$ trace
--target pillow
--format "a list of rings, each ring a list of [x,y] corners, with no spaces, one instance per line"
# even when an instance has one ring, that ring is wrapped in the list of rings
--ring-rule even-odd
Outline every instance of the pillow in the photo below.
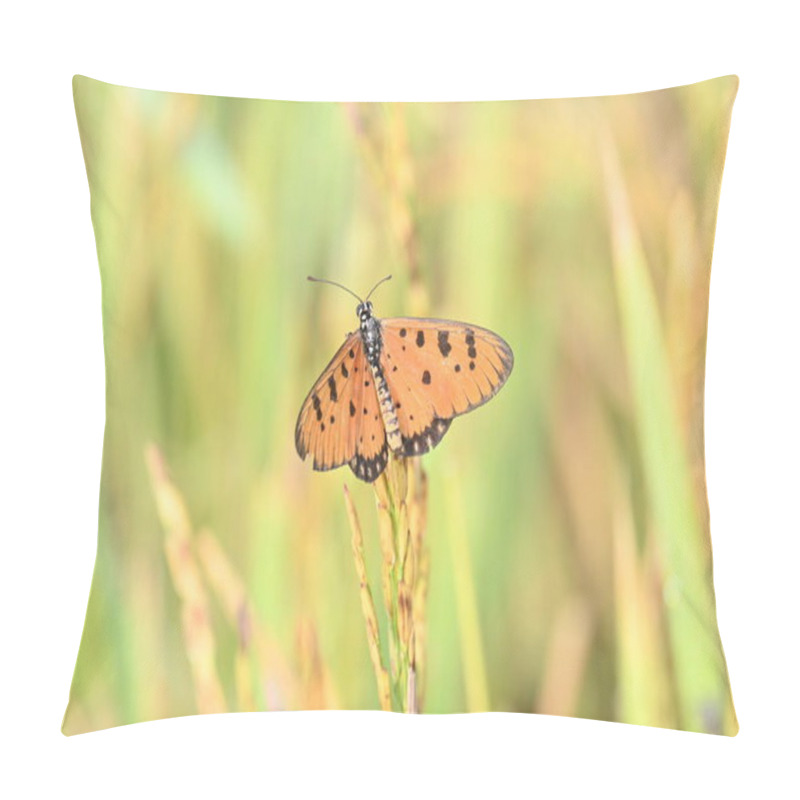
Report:
[[[541,101],[379,104],[282,102],[168,93],[118,87],[76,75],[73,90],[89,183],[102,285],[107,404],[96,567],[63,732],[73,734],[141,721],[198,713],[288,709],[381,709],[409,712],[511,711],[556,714],[731,735],[738,730],[716,618],[703,450],[703,385],[710,267],[717,210],[736,76],[636,95]]]

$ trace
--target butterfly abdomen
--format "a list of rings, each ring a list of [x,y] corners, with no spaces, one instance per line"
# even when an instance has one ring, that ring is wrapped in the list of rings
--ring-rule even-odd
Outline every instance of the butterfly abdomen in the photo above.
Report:
[[[394,452],[400,454],[404,451],[395,405],[380,363],[382,340],[379,321],[367,312],[361,318],[361,333],[367,359],[370,366],[386,433],[386,437],[389,448]]]
[[[380,365],[371,365],[382,416],[385,428],[388,445],[393,452],[400,454],[403,450],[403,444],[400,432],[396,409],[385,378]]]

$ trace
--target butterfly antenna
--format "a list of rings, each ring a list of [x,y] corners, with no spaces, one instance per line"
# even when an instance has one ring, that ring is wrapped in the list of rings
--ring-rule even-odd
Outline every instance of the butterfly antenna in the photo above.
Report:
[[[361,303],[365,302],[361,298],[348,288],[336,282],[326,279],[321,279],[310,276],[308,276],[307,279],[312,282],[323,283],[332,285],[342,289],[350,294],[357,299]]]
[[[382,284],[387,281],[391,279],[392,275],[390,274],[378,281],[373,287],[368,294],[366,298],[368,300],[374,291]]]

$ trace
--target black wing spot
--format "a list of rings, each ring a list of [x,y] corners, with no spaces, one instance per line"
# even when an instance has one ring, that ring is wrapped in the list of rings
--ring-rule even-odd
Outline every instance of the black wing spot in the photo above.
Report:
[[[461,371],[461,366],[460,364],[456,364],[454,368],[454,371],[458,373],[459,372]]]
[[[349,409],[350,415],[351,417],[355,416],[356,413],[356,409],[353,402],[352,403],[352,399],[349,404]]]
[[[366,408],[363,409],[363,414],[366,415],[368,415],[368,409]]]
[[[446,358],[453,347],[449,344],[449,332],[445,331],[438,331],[438,346],[442,356]]]
[[[344,378],[348,378],[349,377],[349,373],[346,366],[344,362],[341,365],[341,371]]]
[[[474,359],[477,357],[477,353],[476,349],[474,345],[470,345],[468,349],[468,354],[469,358]]]
[[[420,348],[424,346],[425,340],[424,332],[422,330],[418,330],[416,338],[416,345]]]
[[[312,406],[316,414],[317,421],[321,421],[322,417],[321,404],[318,396],[315,393],[312,397]]]
[[[396,372],[398,368],[397,367],[395,364],[392,369],[393,372]]]
[[[321,429],[324,433],[325,429],[325,424],[323,421],[321,424]]]
[[[332,415],[330,417],[330,423],[333,424],[335,423],[335,417],[336,416]]]
[[[370,384],[369,380],[365,380],[365,384],[364,382],[365,387],[369,387],[370,385]]]
[[[422,383],[428,386],[431,382],[431,376],[429,371],[427,370],[426,369],[423,373],[422,378]]]
[[[352,360],[353,359],[355,358],[355,354],[353,349],[351,348],[349,351],[349,356]]]
[[[469,365],[469,369],[471,370],[475,370],[475,363],[474,361],[470,361]]]
[[[407,334],[407,332],[406,328],[402,328],[399,333],[400,337],[405,338]]]
[[[331,375],[328,380],[328,385],[330,393],[330,398],[331,402],[336,402],[338,398],[337,390],[336,385],[335,376]]]

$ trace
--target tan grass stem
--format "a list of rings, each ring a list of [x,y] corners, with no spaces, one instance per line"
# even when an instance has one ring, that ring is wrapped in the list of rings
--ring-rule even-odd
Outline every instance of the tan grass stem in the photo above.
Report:
[[[364,554],[364,547],[360,524],[357,513],[348,489],[345,484],[344,490],[345,502],[352,534],[351,543],[359,582],[362,611],[366,627],[369,650],[377,685],[380,705],[382,710],[388,711],[392,710],[391,691],[388,673],[382,661],[380,646],[379,628],[373,598],[368,579]]]
[[[381,582],[387,621],[389,669],[384,668],[381,658],[378,626],[363,554],[363,541],[357,513],[349,492],[345,486],[345,500],[353,536],[353,552],[360,584],[368,641],[382,706],[409,713],[418,713],[421,709],[422,685],[420,655],[425,653],[418,646],[417,630],[425,631],[425,600],[427,581],[427,555],[425,546],[424,529],[427,513],[424,504],[427,498],[424,474],[416,459],[398,459],[393,457],[384,473],[374,484],[378,517],[378,532],[381,550]]]
[[[158,512],[165,534],[164,546],[170,575],[181,605],[181,613],[184,641],[194,684],[197,708],[200,713],[215,713],[227,710],[224,694],[218,677],[215,660],[216,648],[207,595],[194,554],[191,524],[183,497],[170,480],[162,455],[155,445],[149,444],[144,451]]]
[[[236,632],[237,642],[234,666],[234,675],[238,708],[243,711],[255,710],[256,704],[253,691],[255,660],[253,650],[253,645],[255,622],[251,604],[249,600],[242,580],[236,572],[215,536],[209,530],[202,530],[197,537],[197,549],[199,558],[208,581],[223,608],[227,621]]]

